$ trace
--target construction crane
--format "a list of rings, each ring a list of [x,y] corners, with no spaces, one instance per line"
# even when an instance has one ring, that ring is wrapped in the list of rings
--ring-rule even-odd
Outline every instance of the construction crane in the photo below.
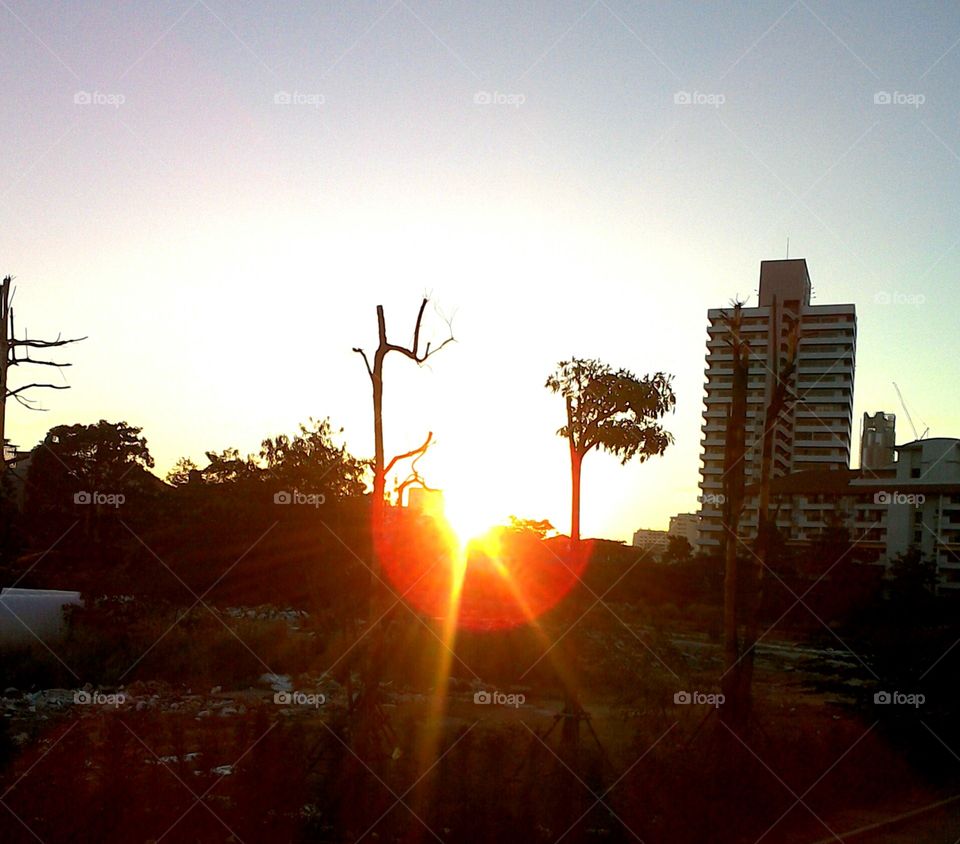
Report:
[[[912,429],[914,436],[916,440],[922,440],[930,430],[928,426],[925,426],[923,433],[918,435],[918,432],[910,413],[906,405],[901,392],[896,382],[892,382],[902,408]],[[925,424],[921,418],[921,424]]]

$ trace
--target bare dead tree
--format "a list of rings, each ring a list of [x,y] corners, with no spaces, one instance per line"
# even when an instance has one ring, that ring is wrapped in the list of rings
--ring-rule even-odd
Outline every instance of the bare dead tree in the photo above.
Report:
[[[55,340],[20,339],[16,337],[12,304],[12,277],[7,275],[0,285],[0,447],[0,475],[6,472],[6,455],[5,444],[6,402],[11,397],[27,409],[38,411],[45,409],[36,406],[36,400],[24,395],[28,391],[34,389],[45,389],[62,390],[69,389],[69,385],[43,382],[33,382],[11,389],[9,385],[9,371],[11,367],[23,365],[46,366],[61,369],[72,364],[31,358],[29,349],[52,349],[78,342],[87,337],[63,339],[59,334]],[[24,350],[21,357],[18,350]]]
[[[371,590],[369,596],[369,619],[377,619],[378,629],[367,639],[362,657],[362,688],[355,698],[349,684],[350,710],[357,715],[356,742],[360,748],[383,748],[384,741],[388,743],[391,733],[388,719],[379,702],[379,687],[385,664],[387,648],[381,620],[390,612],[380,614],[378,606],[383,595],[379,552],[383,547],[386,500],[386,477],[402,461],[413,457],[413,475],[405,481],[400,490],[413,483],[422,481],[414,464],[428,449],[432,440],[432,431],[421,446],[394,457],[386,463],[384,448],[383,399],[384,392],[383,367],[386,355],[396,352],[421,365],[455,339],[448,321],[449,336],[434,348],[429,341],[421,348],[421,336],[424,314],[429,298],[424,296],[417,313],[411,346],[404,346],[389,342],[383,305],[377,305],[378,345],[371,359],[361,347],[353,348],[363,359],[371,383],[373,404],[375,452],[371,523],[375,552],[371,567]]]
[[[352,350],[362,356],[371,382],[373,403],[375,445],[372,515],[373,528],[376,536],[382,529],[384,516],[386,478],[388,470],[385,464],[383,426],[383,366],[386,356],[394,351],[422,366],[428,359],[454,340],[452,329],[448,322],[449,336],[433,349],[429,341],[421,350],[421,333],[424,313],[429,299],[425,296],[420,305],[414,327],[412,343],[409,347],[391,343],[388,339],[383,305],[377,305],[378,345],[373,355],[372,364],[363,348],[356,347]],[[391,461],[391,468],[401,456]]]
[[[758,529],[745,571],[739,573],[737,560],[739,519],[744,505],[746,398],[750,348],[741,335],[742,303],[735,303],[733,313],[727,317],[728,342],[733,352],[733,373],[730,409],[727,422],[724,467],[724,544],[725,570],[724,593],[724,647],[725,671],[722,677],[722,687],[726,700],[721,717],[737,731],[747,726],[752,708],[752,680],[763,594],[764,572],[768,565],[772,538],[779,508],[770,516],[770,497],[773,445],[780,416],[795,398],[791,386],[795,370],[799,335],[799,322],[794,319],[781,328],[778,304],[775,299],[771,307],[770,328],[774,340],[762,434],[758,512]],[[787,341],[785,351],[780,350],[783,338]]]

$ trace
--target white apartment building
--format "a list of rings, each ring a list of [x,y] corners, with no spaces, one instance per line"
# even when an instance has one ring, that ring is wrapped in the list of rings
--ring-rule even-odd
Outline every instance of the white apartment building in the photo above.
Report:
[[[930,438],[895,447],[898,460],[882,468],[843,471],[808,470],[777,478],[771,485],[772,502],[790,515],[789,523],[780,524],[788,547],[807,547],[830,528],[840,526],[846,527],[860,559],[889,567],[898,556],[915,547],[936,565],[938,591],[956,593],[960,588],[960,438]]]
[[[925,557],[936,562],[939,589],[960,590],[960,440],[953,438],[931,438],[916,441],[897,447],[896,476],[875,499],[887,506],[886,558],[888,562],[915,545]]]
[[[653,529],[639,529],[634,532],[632,545],[646,552],[649,551],[652,559],[667,549],[668,543],[668,532],[663,530]]]
[[[691,547],[695,547],[698,539],[700,517],[694,513],[682,513],[670,517],[668,532],[668,536],[681,536],[687,539]]]
[[[761,261],[758,306],[742,309],[742,334],[751,349],[748,378],[745,475],[747,484],[759,482],[765,409],[771,392],[774,361],[786,352],[790,322],[800,320],[797,366],[790,385],[801,400],[790,405],[769,435],[774,437],[772,478],[811,469],[850,469],[856,333],[856,313],[854,304],[811,305],[811,279],[804,259]],[[731,403],[732,357],[725,320],[732,312],[732,308],[709,309],[705,393],[701,444],[700,517],[697,551],[718,552],[723,542],[723,469],[726,425]],[[757,501],[748,497],[740,522],[740,532],[747,538],[757,534]],[[788,504],[779,514],[778,524],[791,522]]]

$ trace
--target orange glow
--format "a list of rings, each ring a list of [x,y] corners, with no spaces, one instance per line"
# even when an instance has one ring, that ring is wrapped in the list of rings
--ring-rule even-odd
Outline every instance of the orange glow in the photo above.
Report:
[[[478,631],[505,629],[531,623],[554,606],[568,593],[586,567],[586,552],[571,555],[562,540],[543,541],[534,534],[496,526],[480,536],[463,543],[444,516],[395,508],[377,545],[377,551],[384,571],[399,596],[423,615],[442,622],[446,640],[458,628]]]

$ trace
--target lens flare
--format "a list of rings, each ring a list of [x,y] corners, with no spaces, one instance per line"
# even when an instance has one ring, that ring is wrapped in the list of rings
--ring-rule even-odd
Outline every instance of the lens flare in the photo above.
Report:
[[[477,631],[506,629],[533,622],[562,599],[581,576],[587,562],[587,551],[572,553],[564,539],[543,540],[534,532],[507,527],[495,527],[464,544],[441,513],[394,507],[376,544],[380,562],[396,593],[420,613],[454,627]]]

